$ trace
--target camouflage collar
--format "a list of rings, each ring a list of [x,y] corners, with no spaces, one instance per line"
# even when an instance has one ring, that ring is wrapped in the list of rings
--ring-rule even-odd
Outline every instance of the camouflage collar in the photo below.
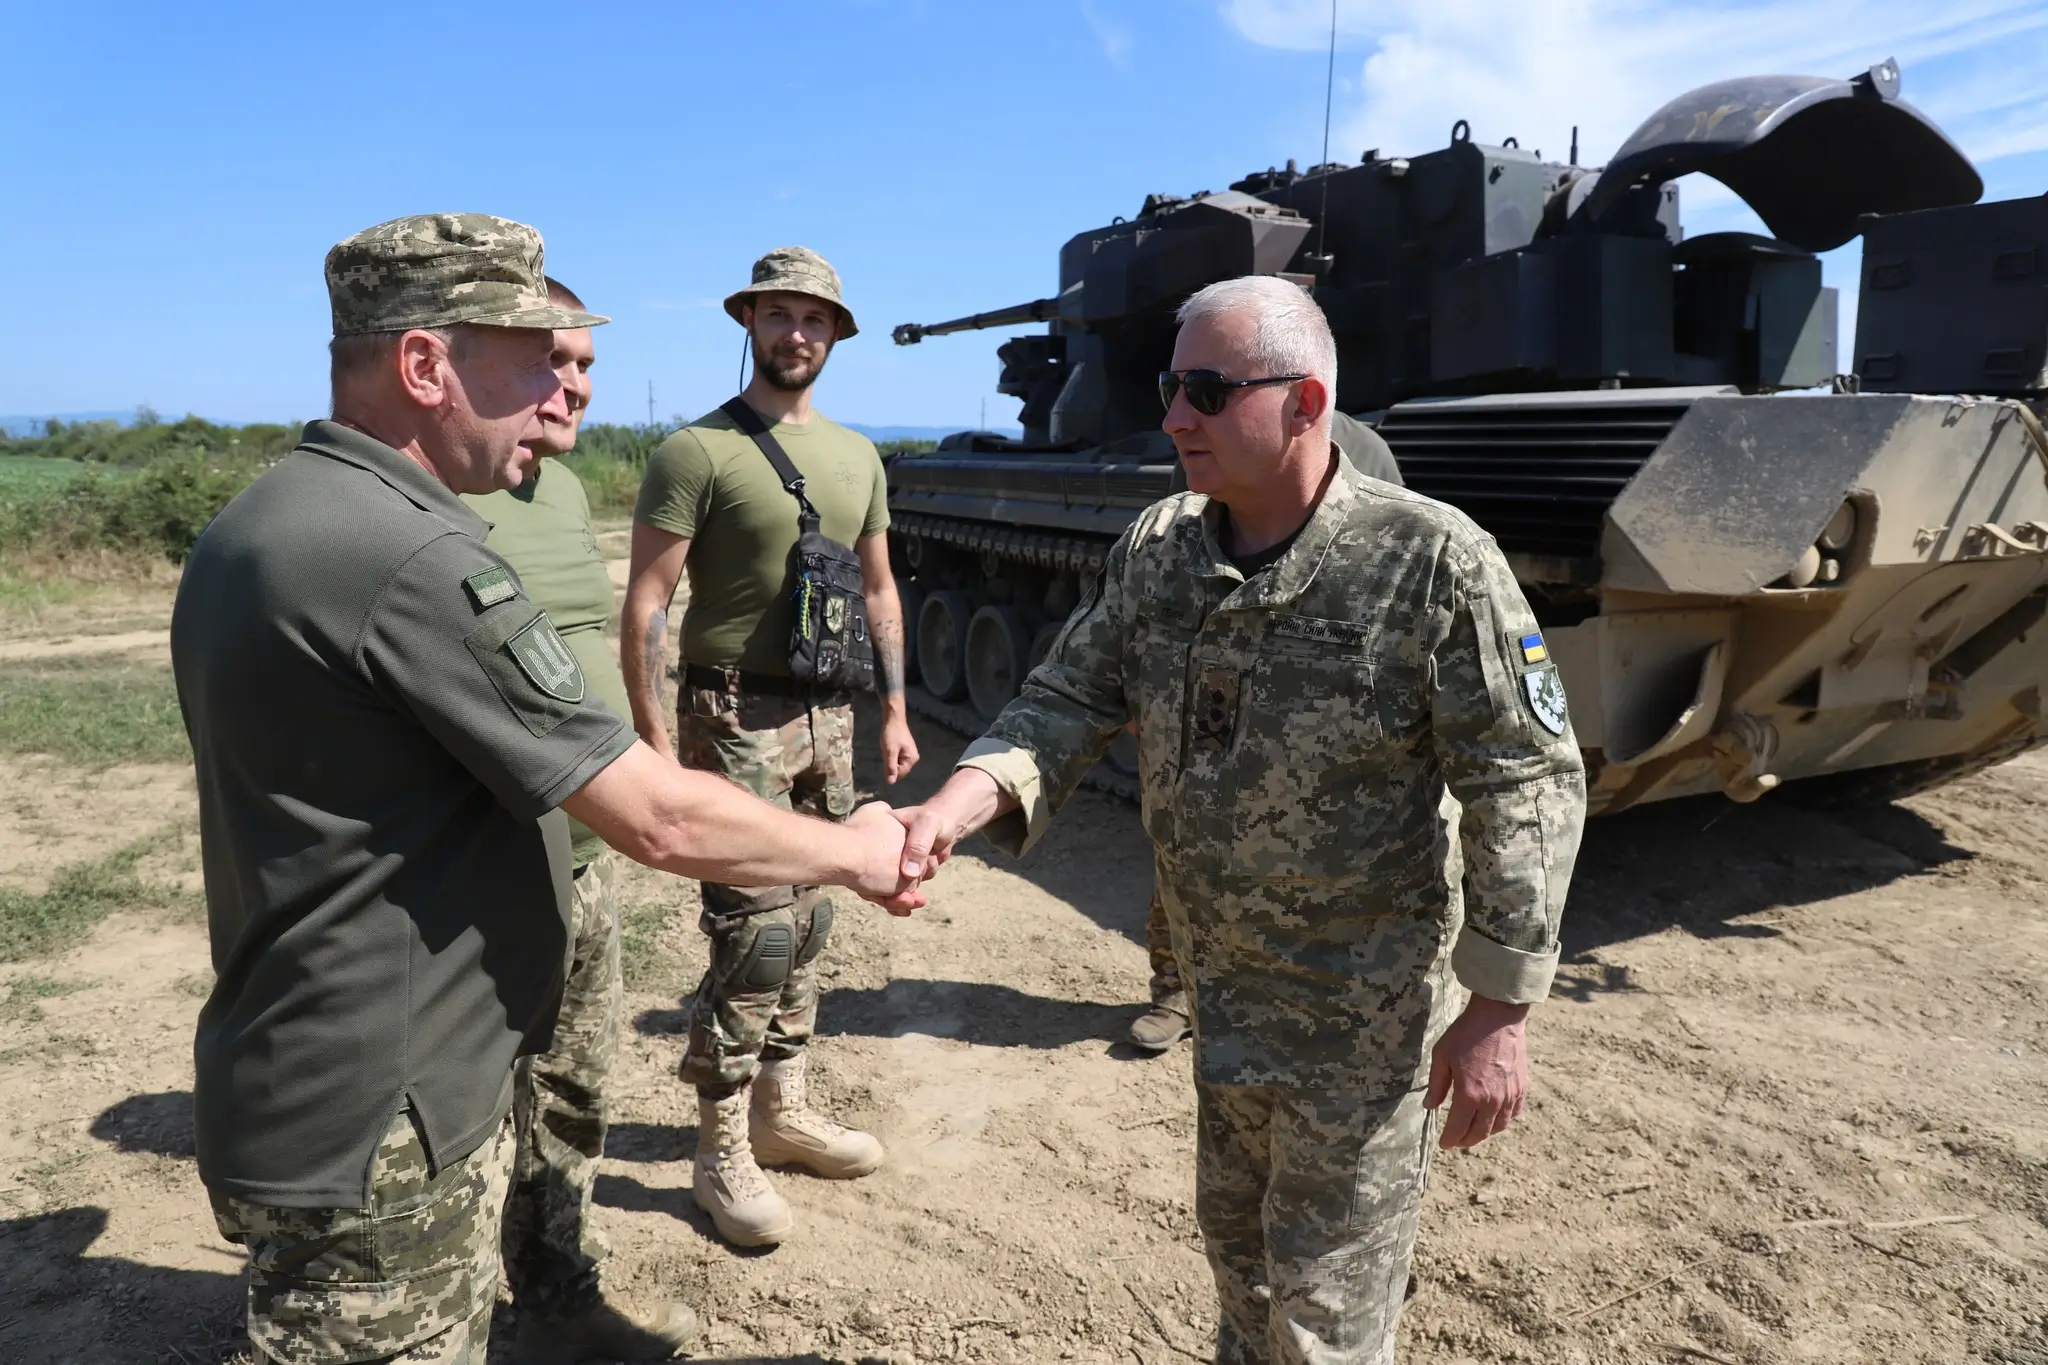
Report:
[[[1221,510],[1213,501],[1205,501],[1199,520],[1203,556],[1207,562],[1191,566],[1206,577],[1227,577],[1241,580],[1236,588],[1230,590],[1218,609],[1269,609],[1289,603],[1301,595],[1313,579],[1329,547],[1357,504],[1357,472],[1341,458],[1321,499],[1285,554],[1267,569],[1246,582],[1222,550],[1216,534]]]
[[[422,510],[444,519],[456,530],[481,541],[489,525],[433,475],[399,451],[351,427],[327,419],[307,422],[298,447],[356,466],[372,474]]]

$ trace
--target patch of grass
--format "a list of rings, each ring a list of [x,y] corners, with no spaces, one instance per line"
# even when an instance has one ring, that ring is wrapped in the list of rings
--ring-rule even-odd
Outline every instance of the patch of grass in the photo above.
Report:
[[[189,757],[189,747],[178,707],[172,673],[168,666],[115,655],[81,655],[0,664],[0,752],[50,754],[77,765],[101,768],[119,762],[179,762]]]
[[[0,887],[0,964],[53,955],[79,943],[105,916],[122,909],[165,909],[186,906],[194,897],[174,885],[144,879],[136,870],[141,859],[175,845],[182,838],[183,830],[175,824],[100,859],[76,863],[60,870],[43,893],[29,893]]]
[[[38,456],[0,455],[0,498],[36,493],[59,486],[84,473],[87,467],[76,460]]]
[[[85,983],[58,979],[27,973],[0,988],[0,1022],[17,1023],[31,1023],[43,1018],[40,1001],[62,997],[84,988]]]
[[[626,990],[678,994],[693,988],[701,967],[694,969],[685,963],[664,930],[673,915],[679,913],[673,904],[656,899],[641,900],[625,898],[622,906],[621,931],[622,971]]]
[[[215,978],[211,972],[201,972],[185,975],[173,983],[173,989],[185,996],[203,1000],[209,997],[215,984]]]

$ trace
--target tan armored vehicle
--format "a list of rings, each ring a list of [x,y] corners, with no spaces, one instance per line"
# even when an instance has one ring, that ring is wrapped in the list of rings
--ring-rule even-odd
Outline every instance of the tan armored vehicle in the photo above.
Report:
[[[1173,307],[1206,282],[1248,273],[1282,274],[1313,290],[1340,341],[1339,407],[1378,429],[1412,488],[1462,508],[1501,543],[1538,614],[1587,757],[1596,811],[1713,790],[1747,801],[1786,784],[1831,799],[1884,799],[1952,779],[2042,742],[2048,644],[2048,438],[2035,411],[2048,382],[2048,199],[1977,204],[1982,182],[1959,149],[1899,95],[1899,71],[1886,61],[1849,81],[1775,76],[1717,83],[1672,100],[1597,170],[1472,141],[1462,123],[1439,152],[1254,174],[1222,193],[1149,198],[1137,218],[1075,236],[1062,250],[1059,294],[995,313],[897,330],[903,344],[950,331],[1044,321],[1048,330],[1003,345],[1003,390],[1024,400],[1021,441],[968,432],[889,467],[898,564],[914,607],[922,707],[966,728],[1008,701],[1122,526],[1178,482],[1151,381],[1170,355]],[[1692,171],[1719,178],[1754,208],[1773,234],[1681,234],[1676,178]],[[1836,301],[1814,253],[1866,238],[1854,362],[1836,362]]]

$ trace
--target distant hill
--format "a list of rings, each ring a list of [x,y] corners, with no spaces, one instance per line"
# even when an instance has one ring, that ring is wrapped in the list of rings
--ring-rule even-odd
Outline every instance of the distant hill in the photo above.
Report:
[[[872,440],[928,440],[935,441],[959,431],[971,429],[967,426],[918,426],[906,425],[874,426],[848,422],[842,424],[867,436]],[[1022,438],[1022,428],[1011,426],[991,425],[987,430],[1012,438]]]

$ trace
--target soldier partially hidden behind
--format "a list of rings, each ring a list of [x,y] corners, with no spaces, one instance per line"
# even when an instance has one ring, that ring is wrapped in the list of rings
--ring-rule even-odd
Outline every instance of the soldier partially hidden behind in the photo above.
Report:
[[[1292,283],[1253,277],[1211,285],[1188,300],[1162,397],[1191,491],[1154,505],[1126,532],[1044,662],[930,803],[911,813],[904,872],[921,873],[977,828],[1012,853],[1029,847],[1126,722],[1137,721],[1144,815],[1172,943],[1193,1003],[1198,1111],[1196,1212],[1220,1295],[1219,1365],[1380,1365],[1391,1360],[1428,1164],[1429,1111],[1450,1100],[1441,1146],[1474,1146],[1516,1118],[1527,1088],[1524,1016],[1547,993],[1557,962],[1558,925],[1582,824],[1585,784],[1563,699],[1530,611],[1494,542],[1456,510],[1363,476],[1333,454],[1328,435],[1336,351],[1321,311]],[[1442,798],[1447,788],[1462,805],[1463,901]],[[1454,1022],[1458,982],[1472,994]]]
[[[857,332],[832,267],[801,247],[773,250],[755,263],[750,284],[726,299],[726,311],[749,332],[756,373],[737,401],[676,432],[652,455],[637,505],[621,645],[636,727],[652,747],[665,752],[670,740],[661,686],[667,667],[667,609],[685,567],[691,579],[682,632],[676,751],[683,765],[722,774],[769,801],[835,820],[853,808],[853,712],[848,691],[793,679],[791,648],[800,503],[746,425],[761,429],[794,466],[825,537],[856,550],[883,716],[881,742],[884,777],[892,784],[918,761],[904,706],[902,613],[888,560],[885,475],[873,443],[813,410],[810,394],[834,344]],[[726,1240],[745,1247],[778,1243],[794,1226],[788,1205],[761,1172],[758,1162],[795,1164],[827,1177],[852,1178],[876,1170],[885,1154],[875,1137],[840,1126],[808,1106],[805,1050],[817,1018],[819,957],[831,929],[833,904],[815,885],[729,885],[709,881],[702,888],[711,961],[694,997],[681,1078],[698,1088],[700,1121],[693,1182],[695,1200]]]
[[[746,882],[805,881],[848,885],[907,913],[918,895],[899,875],[904,828],[879,806],[837,825],[798,817],[655,754],[591,694],[580,662],[457,496],[519,484],[545,422],[568,423],[561,382],[549,362],[555,335],[606,319],[548,301],[537,232],[488,215],[439,214],[396,220],[347,238],[329,253],[334,420],[308,423],[300,446],[235,498],[198,538],[181,581],[170,632],[177,691],[194,754],[215,987],[200,1013],[194,1050],[196,1157],[221,1231],[249,1251],[248,1334],[259,1358],[289,1365],[482,1365],[499,1281],[501,1215],[514,1165],[513,1061],[549,1047],[568,952],[571,864],[564,809],[626,855],[678,875]],[[671,1309],[661,1325],[671,1346],[690,1331],[689,1314]]]
[[[516,1064],[514,1112],[518,1145],[503,1231],[505,1267],[517,1311],[516,1365],[542,1365],[582,1359],[667,1359],[687,1338],[688,1311],[675,1304],[643,1319],[602,1293],[599,1271],[609,1245],[592,1216],[592,1195],[608,1126],[607,1090],[623,1005],[618,859],[592,830],[575,820],[568,823],[573,857],[569,971],[550,1049]],[[556,329],[549,362],[562,386],[567,414],[540,413],[540,437],[525,444],[539,457],[517,487],[463,498],[489,525],[486,545],[506,558],[530,599],[547,613],[596,694],[622,716],[629,707],[606,627],[612,612],[613,586],[598,548],[586,492],[575,471],[557,458],[572,450],[592,395],[590,371],[596,359],[590,327]],[[583,302],[557,280],[548,279],[549,300],[565,310],[583,310]]]

